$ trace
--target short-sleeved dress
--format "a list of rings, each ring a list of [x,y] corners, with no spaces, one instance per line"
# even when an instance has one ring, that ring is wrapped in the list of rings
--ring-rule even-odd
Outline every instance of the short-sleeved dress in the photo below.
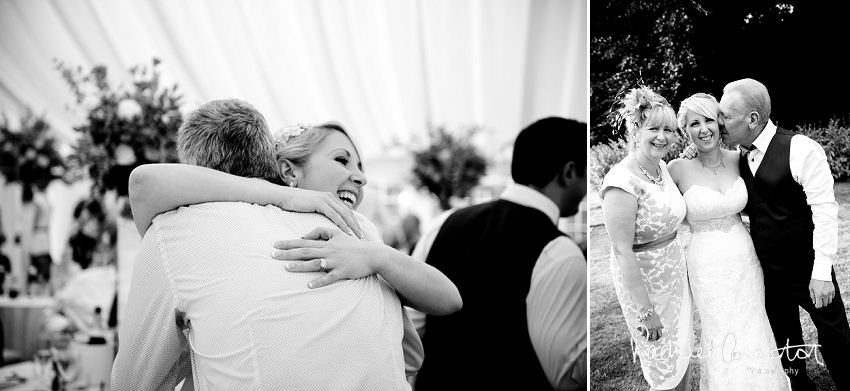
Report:
[[[667,389],[675,387],[683,378],[693,351],[692,301],[689,286],[684,252],[679,240],[674,239],[660,246],[650,244],[667,241],[677,231],[686,214],[685,201],[669,174],[665,163],[661,161],[664,189],[636,176],[621,163],[613,167],[605,177],[599,194],[602,199],[610,188],[619,188],[636,197],[638,204],[635,226],[634,246],[649,248],[633,250],[641,273],[644,287],[663,325],[662,336],[659,340],[650,342],[635,329],[641,324],[637,320],[639,309],[623,286],[621,269],[612,249],[610,258],[615,290],[627,324],[632,334],[632,349],[640,359],[644,377],[652,388]],[[634,159],[631,155],[625,159]]]

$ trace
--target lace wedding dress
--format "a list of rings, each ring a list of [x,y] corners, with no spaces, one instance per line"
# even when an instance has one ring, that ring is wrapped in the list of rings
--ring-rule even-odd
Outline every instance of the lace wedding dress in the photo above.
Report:
[[[726,195],[695,184],[684,193],[687,208],[687,217],[692,233],[686,256],[688,272],[693,298],[701,323],[701,339],[698,351],[700,358],[700,390],[789,390],[788,382],[782,367],[776,345],[764,307],[764,287],[763,274],[749,234],[742,222],[740,214],[747,202],[747,192],[743,179],[739,178]]]

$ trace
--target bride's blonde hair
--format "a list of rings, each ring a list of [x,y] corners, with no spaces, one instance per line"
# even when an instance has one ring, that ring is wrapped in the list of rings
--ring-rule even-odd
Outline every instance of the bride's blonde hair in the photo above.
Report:
[[[705,93],[695,93],[681,102],[678,113],[677,120],[678,128],[684,132],[689,137],[688,133],[685,129],[686,124],[685,123],[688,111],[691,111],[695,113],[714,120],[718,121],[719,106],[717,101],[712,95]]]
[[[331,121],[318,124],[298,124],[282,128],[273,134],[276,160],[279,165],[285,159],[298,166],[303,166],[309,157],[332,131],[338,131],[344,134],[352,143],[361,161],[363,160],[363,156],[357,142],[345,128],[340,123]]]

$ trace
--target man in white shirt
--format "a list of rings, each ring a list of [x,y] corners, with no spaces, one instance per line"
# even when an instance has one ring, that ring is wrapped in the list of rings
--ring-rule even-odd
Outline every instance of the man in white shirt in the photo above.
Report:
[[[748,203],[745,210],[750,219],[750,232],[764,272],[765,288],[765,305],[785,370],[795,390],[815,390],[815,384],[807,377],[805,359],[813,350],[804,344],[799,317],[799,306],[808,312],[817,328],[820,349],[837,389],[850,389],[850,331],[844,306],[832,266],[837,249],[838,225],[838,205],[834,197],[832,176],[823,148],[810,138],[776,127],[770,119],[770,98],[765,85],[753,79],[743,79],[727,84],[719,104],[722,141],[728,145],[739,145],[741,156],[739,168],[748,190]]]
[[[271,258],[273,241],[300,238],[317,227],[336,227],[330,220],[320,214],[287,212],[272,206],[232,202],[191,205],[157,216],[143,238],[133,272],[133,278],[119,340],[121,345],[112,370],[112,389],[171,390],[192,371],[195,389],[270,389],[352,390],[369,389],[409,390],[405,372],[405,354],[402,340],[421,356],[421,344],[408,338],[412,328],[392,287],[376,275],[309,290],[308,283],[324,273],[292,273],[284,270],[284,263]],[[178,150],[181,162],[214,168],[236,175],[259,178],[280,184],[273,152],[273,139],[261,114],[248,103],[237,100],[211,101],[189,115],[178,132]],[[357,213],[366,240],[379,240],[377,229]]]
[[[436,389],[538,389],[585,390],[587,382],[587,333],[586,260],[580,248],[557,228],[558,218],[574,215],[586,192],[586,158],[587,124],[552,116],[535,122],[520,132],[515,141],[512,164],[512,176],[515,183],[507,188],[498,200],[445,214],[437,221],[437,226],[421,238],[414,249],[413,256],[438,268],[455,283],[464,299],[464,308],[450,316],[418,318],[418,324],[428,356],[414,383],[417,391]]]

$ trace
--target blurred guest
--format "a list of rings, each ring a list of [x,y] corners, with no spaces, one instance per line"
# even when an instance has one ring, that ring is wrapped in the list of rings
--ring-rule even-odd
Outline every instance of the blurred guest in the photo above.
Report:
[[[464,308],[456,314],[441,317],[427,316],[422,339],[427,355],[415,384],[417,391],[445,389],[538,389],[581,390],[586,389],[587,319],[586,276],[587,264],[580,248],[556,226],[559,218],[574,215],[586,192],[586,158],[587,124],[571,120],[551,117],[537,121],[521,131],[515,141],[511,168],[514,184],[507,187],[498,200],[444,214],[435,228],[424,235],[414,251],[414,257],[425,261],[440,270],[456,284],[464,300]]]
[[[418,217],[412,214],[404,217],[402,220],[398,231],[393,234],[387,244],[396,249],[407,254],[412,254],[414,248],[420,237],[420,222]]]
[[[69,319],[60,314],[51,314],[46,320],[44,328],[45,336],[55,364],[55,370],[58,382],[61,384],[66,384],[76,380],[80,373],[81,365],[81,357],[80,353],[74,346],[72,342],[76,327]]]
[[[50,280],[52,261],[50,254],[49,228],[50,210],[50,206],[44,193],[46,185],[39,183],[33,186],[25,186],[23,190],[23,202],[32,204],[34,208],[34,217],[32,231],[29,244],[29,250],[30,266],[28,272],[27,282],[32,294],[41,294],[47,288],[47,284]]]
[[[5,254],[0,251],[0,295],[4,294],[6,289],[5,282],[6,277],[11,273],[11,263],[9,259]],[[6,240],[5,236],[0,235],[0,249],[4,245]]]
[[[98,232],[100,229],[98,220],[90,219],[83,222],[79,228],[69,239],[69,250],[71,255],[71,259],[82,269],[87,269],[91,264],[93,259],[94,251],[98,244]]]
[[[69,244],[66,254],[66,259],[70,258],[79,268],[84,270],[91,266],[99,254],[104,254],[109,258],[114,251],[115,237],[115,224],[108,224],[101,202],[96,199],[79,201],[73,213],[75,226],[73,233],[69,239]],[[109,260],[99,263],[102,265],[109,264]]]

